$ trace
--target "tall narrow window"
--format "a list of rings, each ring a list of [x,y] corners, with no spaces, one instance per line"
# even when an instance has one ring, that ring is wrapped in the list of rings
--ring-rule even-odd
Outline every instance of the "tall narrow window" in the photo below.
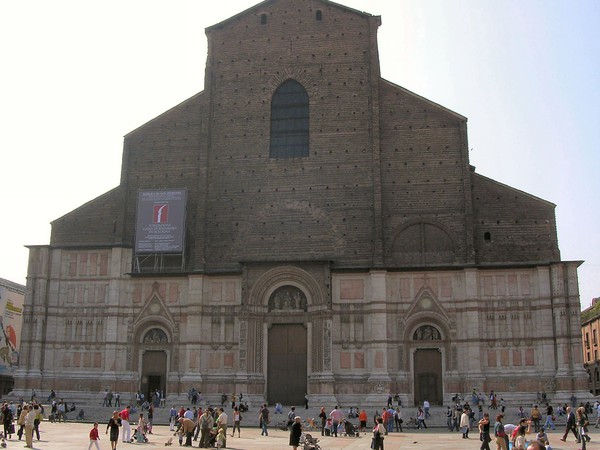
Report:
[[[316,20],[318,21],[322,21],[322,12],[321,10],[317,10],[316,13]]]
[[[267,24],[267,15],[265,14],[261,14],[260,19],[261,24],[263,25]]]
[[[301,84],[294,80],[290,79],[281,84],[274,93],[271,104],[270,158],[286,158],[305,157],[309,156],[309,100],[308,93]]]

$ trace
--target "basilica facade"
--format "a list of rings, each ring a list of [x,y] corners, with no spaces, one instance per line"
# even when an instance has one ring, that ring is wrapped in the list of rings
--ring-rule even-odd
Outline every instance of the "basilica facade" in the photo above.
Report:
[[[16,391],[103,392],[105,388],[124,393],[160,389],[167,397],[183,395],[193,386],[207,397],[236,392],[257,401],[299,404],[307,393],[312,402],[352,404],[378,403],[390,393],[399,393],[406,405],[428,400],[437,405],[473,389],[505,393],[504,399],[542,390],[555,400],[585,391],[587,383],[582,364],[577,262],[560,260],[554,204],[481,175],[468,163],[467,118],[385,79],[380,72],[377,33],[382,18],[325,0],[268,0],[206,29],[208,45],[204,90],[126,135],[120,185],[53,222],[50,245],[31,246],[20,363],[15,375]]]

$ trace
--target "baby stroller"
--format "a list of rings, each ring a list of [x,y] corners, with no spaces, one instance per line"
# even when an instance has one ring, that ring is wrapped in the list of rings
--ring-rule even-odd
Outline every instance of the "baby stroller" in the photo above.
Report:
[[[301,449],[304,450],[321,450],[321,448],[319,444],[318,443],[319,440],[317,438],[313,438],[310,434],[302,434],[300,441]]]
[[[144,426],[140,425],[134,430],[134,433],[132,437],[132,442],[143,443],[147,443],[148,441],[147,434],[148,430],[148,426],[146,422],[142,425]]]
[[[288,424],[287,420],[283,420],[285,421],[281,421],[276,424],[276,429],[284,431],[288,431]]]
[[[409,428],[410,429],[416,429],[418,428],[418,424],[415,418],[411,417],[410,417],[408,422],[406,423],[405,427]]]
[[[360,437],[360,434],[354,425],[350,422],[346,420],[343,420],[344,424],[344,426],[345,434],[350,437]]]
[[[218,433],[218,429],[217,427],[213,427],[210,431],[209,433],[208,442],[208,447],[211,448],[216,447],[216,443]]]

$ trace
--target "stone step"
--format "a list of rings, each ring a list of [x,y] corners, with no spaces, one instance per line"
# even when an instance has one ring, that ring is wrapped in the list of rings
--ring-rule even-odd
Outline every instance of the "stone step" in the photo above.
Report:
[[[67,421],[76,421],[79,411],[83,408],[85,422],[97,422],[101,424],[107,423],[111,416],[113,411],[123,409],[114,407],[102,406],[95,402],[83,402],[67,401],[68,406],[75,404],[75,411],[67,412]],[[426,421],[427,426],[433,428],[447,428],[447,407],[433,406],[430,409],[430,416]],[[179,412],[182,406],[193,410],[193,406],[186,402],[178,404],[154,408],[153,424],[168,425],[171,406],[175,406]],[[290,406],[282,406],[282,413],[275,413],[275,406],[269,406],[270,414],[270,428],[276,428],[287,421],[287,415],[290,410]],[[296,407],[296,414],[306,422],[310,419],[320,428],[320,422],[318,416],[320,412],[320,407],[311,407],[307,410],[303,407]],[[250,407],[249,411],[242,413],[242,427],[259,427],[259,406],[255,407]],[[512,405],[506,405],[504,423],[517,423],[519,419],[517,415],[518,406]],[[417,415],[417,407],[403,407],[401,409],[404,426]],[[372,427],[376,411],[380,413],[382,408],[365,407],[368,419],[367,426]],[[147,410],[142,410],[139,406],[134,406],[130,421],[137,422],[138,415],[143,412],[147,419]],[[229,418],[229,426],[232,427],[232,411],[231,404],[224,405],[224,409]],[[345,418],[358,427],[358,418],[354,417],[348,418],[348,409],[340,408],[344,413]],[[490,411],[486,405],[482,410],[489,413],[493,421],[498,413],[500,415],[500,409]],[[45,409],[45,418],[49,418],[51,406],[46,402],[42,402]],[[557,427],[565,425],[565,417],[557,417]],[[327,415],[334,408],[326,406]],[[474,417],[478,419],[479,414],[476,408]],[[210,405],[197,405],[203,408]],[[529,404],[525,411],[530,410]],[[216,408],[220,407],[220,401]],[[10,400],[5,397],[5,401]],[[19,399],[11,399],[15,401]]]

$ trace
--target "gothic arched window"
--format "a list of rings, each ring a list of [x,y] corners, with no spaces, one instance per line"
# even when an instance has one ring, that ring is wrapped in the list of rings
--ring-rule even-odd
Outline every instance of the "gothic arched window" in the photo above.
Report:
[[[292,158],[309,156],[309,97],[307,92],[301,84],[291,79],[282,83],[274,93],[271,104],[270,158]]]

